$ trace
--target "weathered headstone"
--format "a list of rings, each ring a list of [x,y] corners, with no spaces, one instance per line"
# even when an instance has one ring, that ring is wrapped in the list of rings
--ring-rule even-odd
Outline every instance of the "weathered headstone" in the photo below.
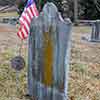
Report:
[[[71,31],[72,24],[71,23],[69,20],[62,20],[62,19],[56,7],[53,3],[46,3],[46,4],[43,9],[43,12],[41,12],[38,18],[33,18],[31,25],[29,37],[29,45],[28,66],[28,85],[29,95],[34,96],[36,100],[67,100],[68,79],[69,63],[70,49]]]
[[[82,37],[82,39],[90,42],[97,42],[95,43],[100,42],[100,20],[81,20],[78,22],[82,23],[86,23],[85,24],[91,25],[91,30],[92,30],[90,34],[89,35],[89,36]]]
[[[9,24],[16,25],[17,21],[18,21],[18,17],[2,17],[4,18],[0,18],[0,23],[4,23]]]
[[[90,41],[95,42],[100,42],[100,20],[95,20],[92,24],[92,30],[91,37]]]

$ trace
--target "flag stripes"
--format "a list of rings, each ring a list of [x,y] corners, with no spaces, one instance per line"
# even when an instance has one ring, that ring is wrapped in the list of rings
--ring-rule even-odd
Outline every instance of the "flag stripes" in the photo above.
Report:
[[[20,22],[20,26],[19,30],[17,34],[21,39],[25,39],[29,36],[28,35],[30,28],[31,21],[33,17],[38,17],[39,14],[34,1],[32,0],[28,0],[27,5],[24,10],[19,20]]]

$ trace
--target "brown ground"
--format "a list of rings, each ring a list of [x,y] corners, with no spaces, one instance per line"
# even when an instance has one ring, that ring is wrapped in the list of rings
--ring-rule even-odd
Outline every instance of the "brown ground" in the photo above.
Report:
[[[10,47],[15,46],[16,43],[18,43],[18,37],[16,35],[16,27],[14,26],[12,26],[8,24],[0,24],[0,49],[2,49],[2,47],[8,48],[12,48]]]
[[[69,93],[71,100],[100,100],[100,43],[90,43],[86,41],[84,41],[81,39],[85,34],[85,36],[89,35],[90,32],[91,34],[91,28],[89,27],[75,27],[73,28],[72,45],[72,52],[71,61],[70,76],[69,89]]]
[[[84,27],[80,26],[82,27],[74,27],[73,30],[72,40],[71,61],[70,73],[69,90],[69,96],[70,100],[100,100],[100,43],[94,43],[96,44],[85,42],[87,41],[82,41],[81,38],[83,36],[88,34],[86,33],[90,33],[91,31],[90,27]],[[15,74],[12,74],[11,68],[8,68],[9,65],[10,67],[8,60],[12,57],[11,54],[15,52],[18,48],[15,46],[19,45],[20,42],[16,34],[16,30],[15,26],[0,24],[0,76],[1,74],[0,81],[0,100],[8,100],[9,97],[9,100],[27,100],[24,98],[25,99],[16,98],[18,97],[15,91]],[[22,80],[21,84],[25,85],[22,87],[21,88],[21,94],[19,95],[23,95],[25,93],[25,89],[23,89],[27,86],[25,86],[26,82],[24,82],[25,80],[25,75],[27,75],[23,72],[22,71],[21,80]],[[4,77],[5,73],[3,73],[3,71],[7,71],[9,69],[8,73],[7,74],[8,79]],[[13,78],[11,77],[14,77],[14,80],[12,80]],[[7,93],[7,89],[8,87],[8,91]],[[12,98],[10,98],[11,96]],[[5,67],[7,68],[4,68]],[[13,76],[10,76],[11,75]],[[13,94],[13,97],[12,96]]]

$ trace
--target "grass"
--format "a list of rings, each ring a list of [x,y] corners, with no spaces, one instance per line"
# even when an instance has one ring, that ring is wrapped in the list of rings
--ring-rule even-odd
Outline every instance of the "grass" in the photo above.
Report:
[[[71,63],[70,70],[70,75],[69,88],[69,92],[68,90],[70,100],[100,100],[100,95],[99,84],[100,76],[96,77],[97,73],[96,75],[97,72],[94,72],[92,67],[94,67],[96,68],[95,71],[98,69],[98,65],[90,66],[87,64],[83,63],[79,62],[81,63]],[[27,88],[27,79],[26,81],[27,73],[27,67],[24,68],[19,74],[19,83],[20,81],[19,87],[20,87],[18,91],[17,92],[16,85],[17,87],[16,80],[16,72],[15,70],[11,68],[10,63],[11,58],[15,56],[15,55],[12,48],[9,48],[0,54],[1,55],[0,66],[0,100],[30,100],[22,95],[26,94]],[[26,58],[26,56],[25,55],[27,51],[25,50],[27,49],[23,49],[23,53],[25,60]]]
[[[27,86],[26,88],[27,81],[26,76],[27,78],[27,74],[26,72],[27,68],[25,66],[24,70],[20,71],[19,73],[19,89],[17,92],[17,86],[18,84],[16,84],[16,72],[15,70],[11,68],[10,63],[11,58],[13,58],[15,56],[12,51],[13,50],[9,49],[7,50],[0,54],[0,55],[2,58],[0,61],[0,100],[27,100],[22,96],[25,95],[26,91]]]
[[[18,16],[17,12],[9,12],[11,13],[7,12],[5,13],[0,13],[0,17],[2,18],[3,17],[13,17],[11,16],[15,17]]]
[[[91,27],[74,27],[73,30],[73,37],[72,42],[71,61],[70,65],[69,82],[69,88],[68,90],[69,100],[100,100],[100,45],[93,45],[91,46],[87,43],[81,43],[80,39],[83,34],[85,33],[85,34],[91,31],[90,28]],[[2,52],[0,50],[0,100],[30,100],[22,95],[25,95],[27,91],[27,63],[26,66],[19,74],[19,83],[20,81],[19,87],[20,87],[18,91],[17,92],[16,85],[16,72],[15,70],[11,68],[10,63],[11,58],[17,55],[13,52],[16,52],[16,48],[12,47],[10,47],[8,48]],[[3,12],[0,16],[16,16],[16,14],[14,13],[10,14],[10,13],[3,14]],[[23,52],[23,56],[25,59],[26,61],[27,55],[26,56],[27,49],[24,48],[22,52]],[[91,57],[93,57],[94,56],[97,55],[95,59]]]

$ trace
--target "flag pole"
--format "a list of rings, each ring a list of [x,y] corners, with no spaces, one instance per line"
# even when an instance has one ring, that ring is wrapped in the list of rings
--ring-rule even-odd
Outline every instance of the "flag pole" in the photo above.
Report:
[[[16,71],[16,90],[17,94],[16,92],[17,96],[20,88],[19,75],[19,71]]]
[[[20,87],[20,83],[19,72],[20,71],[16,70],[16,91],[17,93],[15,94],[19,95],[18,92],[19,94]],[[18,46],[18,56],[22,56],[22,49],[23,43],[23,39],[19,40],[21,41],[19,45]],[[18,27],[17,28],[18,30]]]

